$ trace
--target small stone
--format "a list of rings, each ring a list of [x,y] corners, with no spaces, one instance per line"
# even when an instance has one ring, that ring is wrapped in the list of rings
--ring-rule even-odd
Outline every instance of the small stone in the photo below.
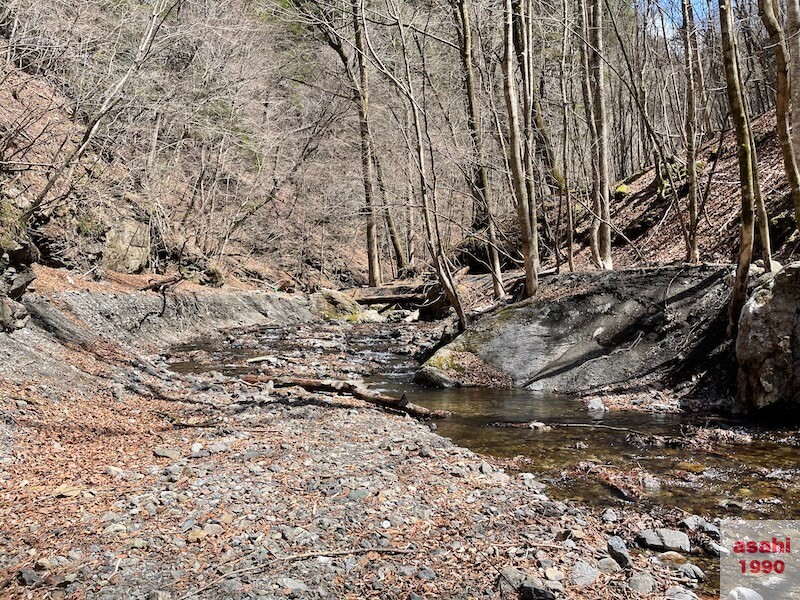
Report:
[[[598,566],[601,572],[608,574],[618,572],[622,570],[619,564],[614,559],[609,557],[605,557],[598,562]]]
[[[666,551],[670,550],[678,552],[690,552],[691,548],[691,544],[688,537],[685,533],[674,530],[661,528],[654,530],[645,529],[639,532],[636,537],[637,543],[644,547],[662,551]]]
[[[216,537],[224,533],[224,529],[221,525],[214,523],[209,523],[204,526],[203,529],[208,535]]]
[[[21,583],[26,586],[31,587],[41,585],[43,581],[42,577],[32,569],[26,568],[19,571],[18,576]]]
[[[611,557],[624,569],[631,568],[633,564],[627,548],[623,540],[618,536],[613,536],[608,539],[607,549]]]
[[[494,469],[493,469],[491,465],[486,462],[482,462],[479,467],[480,472],[485,475],[488,475],[492,473]]]
[[[290,592],[291,593],[299,592],[301,593],[310,591],[305,583],[297,579],[292,578],[288,577],[277,577],[276,582],[281,588]]]
[[[434,571],[429,568],[421,568],[416,573],[417,577],[423,580],[427,581],[431,581],[435,580],[437,576]]]
[[[645,571],[632,576],[628,581],[627,584],[630,589],[641,594],[648,594],[652,592],[657,584],[649,572]]]
[[[554,567],[550,567],[545,570],[545,575],[546,579],[553,581],[560,581],[564,579],[564,574],[558,569]]]
[[[692,592],[682,587],[678,586],[674,586],[666,589],[665,596],[666,600],[698,600],[698,596]]]
[[[612,508],[608,508],[602,513],[601,518],[603,521],[611,523],[618,521],[618,516],[616,512]]]
[[[208,452],[212,454],[225,452],[229,451],[229,447],[223,443],[218,443],[213,445],[208,448]]]
[[[753,590],[749,588],[740,587],[736,587],[731,590],[728,595],[728,600],[765,600],[760,594]]]
[[[171,600],[172,596],[170,592],[159,590],[153,590],[147,595],[147,600]]]
[[[179,460],[181,456],[180,450],[176,448],[161,447],[157,447],[153,449],[153,454],[156,456],[170,459],[171,460]]]
[[[596,579],[599,573],[593,566],[581,561],[575,562],[575,564],[570,575],[570,583],[579,587],[585,587],[591,585]]]
[[[348,498],[352,500],[361,500],[369,496],[370,494],[369,490],[361,488],[361,489],[352,490],[348,495]]]
[[[203,444],[197,442],[193,444],[192,445],[190,449],[191,453],[194,454],[200,452],[203,448]]]
[[[548,432],[552,430],[552,427],[549,426],[542,422],[536,421],[532,421],[534,422],[529,423],[528,427],[534,430],[544,432]]]
[[[604,403],[598,398],[594,398],[590,400],[587,407],[589,411],[600,412],[607,412],[608,410]]]
[[[109,465],[105,467],[104,472],[108,475],[112,476],[116,478],[122,478],[124,475],[124,471],[120,468]]]
[[[208,533],[205,530],[196,528],[189,531],[187,538],[189,542],[198,542],[207,537]]]
[[[119,535],[127,532],[126,526],[120,523],[112,523],[102,530],[102,535]]]

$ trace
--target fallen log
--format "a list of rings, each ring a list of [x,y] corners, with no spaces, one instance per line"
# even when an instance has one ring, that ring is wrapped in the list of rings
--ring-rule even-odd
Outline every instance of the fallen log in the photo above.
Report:
[[[354,298],[358,304],[363,305],[386,304],[423,304],[427,299],[425,295],[413,293],[401,294],[393,294],[370,296],[362,296]]]
[[[274,387],[291,387],[296,386],[312,392],[328,392],[346,394],[375,405],[394,410],[403,412],[415,417],[432,419],[445,418],[452,414],[447,411],[437,411],[409,402],[404,394],[399,398],[391,396],[372,390],[357,382],[334,380],[324,380],[290,377],[276,378],[254,375],[242,375],[241,379],[247,383],[252,384],[273,382]]]

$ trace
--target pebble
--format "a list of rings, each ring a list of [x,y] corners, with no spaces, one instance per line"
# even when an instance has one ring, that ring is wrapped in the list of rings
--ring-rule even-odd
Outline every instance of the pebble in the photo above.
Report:
[[[633,563],[627,548],[623,540],[617,536],[613,536],[608,539],[607,547],[610,557],[616,561],[622,569],[627,569],[632,567]]]
[[[612,508],[608,508],[602,513],[601,517],[603,521],[611,523],[618,521],[618,516],[616,512]]]
[[[699,600],[697,595],[690,591],[682,587],[678,586],[674,586],[667,589],[665,593],[666,600]]]
[[[636,540],[638,544],[644,547],[656,550],[667,551],[671,550],[674,551],[690,552],[691,548],[691,544],[687,535],[680,531],[663,528],[654,530],[646,529],[639,532],[636,536]]]
[[[622,569],[615,559],[608,557],[606,557],[601,559],[598,563],[598,567],[601,572],[609,574],[621,571]]]
[[[208,532],[202,529],[195,528],[189,531],[187,538],[189,542],[198,542],[208,536]]]
[[[437,578],[436,574],[432,569],[428,568],[421,568],[416,573],[417,577],[423,580],[428,581],[432,581]]]
[[[656,585],[655,581],[650,573],[645,571],[632,576],[628,581],[627,585],[630,589],[641,594],[650,594],[654,589]]]
[[[545,575],[546,579],[553,581],[560,581],[564,579],[564,574],[558,569],[554,567],[550,567],[545,570]]]
[[[156,456],[166,458],[177,461],[181,458],[181,454],[179,449],[175,448],[161,447],[155,447],[153,450],[153,454]]]
[[[586,563],[578,560],[575,564],[570,575],[570,583],[579,587],[585,587],[591,585],[597,578],[599,574],[598,570]]]

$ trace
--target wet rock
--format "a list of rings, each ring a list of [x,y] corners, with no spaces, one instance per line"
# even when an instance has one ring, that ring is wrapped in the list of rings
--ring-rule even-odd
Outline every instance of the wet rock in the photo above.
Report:
[[[680,521],[682,526],[691,531],[700,531],[709,535],[716,539],[720,539],[720,530],[716,525],[697,515],[692,515]]]
[[[455,382],[448,375],[445,371],[436,367],[428,365],[424,365],[416,371],[414,378],[414,382],[425,387],[440,388],[451,388],[455,386]]]
[[[590,585],[595,581],[599,574],[598,570],[586,563],[578,560],[574,565],[569,579],[572,584],[579,587],[585,587]]]
[[[654,579],[650,573],[646,571],[634,575],[628,579],[627,586],[632,590],[641,594],[650,594],[655,589],[656,583]]]
[[[598,398],[593,398],[588,403],[587,407],[589,411],[598,412],[605,412],[609,410],[602,401]]]
[[[613,559],[624,569],[631,568],[633,564],[630,554],[623,540],[618,536],[613,536],[608,539],[607,545],[607,549],[610,556]]]
[[[661,528],[654,530],[645,529],[639,532],[636,536],[637,543],[643,547],[649,548],[654,550],[665,551],[670,550],[678,552],[690,552],[691,548],[690,540],[685,533],[674,530]]]

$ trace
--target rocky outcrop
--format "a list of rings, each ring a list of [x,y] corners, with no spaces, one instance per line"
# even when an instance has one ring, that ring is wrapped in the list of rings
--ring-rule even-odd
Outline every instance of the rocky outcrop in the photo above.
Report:
[[[716,267],[670,268],[583,274],[565,274],[545,284],[536,298],[507,308],[480,321],[449,345],[437,352],[422,369],[425,374],[434,368],[458,385],[481,385],[470,374],[480,371],[452,357],[475,357],[487,365],[506,374],[517,387],[565,392],[587,392],[608,386],[631,386],[648,378],[654,382],[679,369],[701,365],[711,349],[723,344],[725,333],[720,320],[728,299],[727,269]]]
[[[786,266],[774,276],[755,289],[742,311],[736,343],[736,352],[739,369],[738,375],[741,409],[745,411],[796,407],[800,398],[800,261]]]

